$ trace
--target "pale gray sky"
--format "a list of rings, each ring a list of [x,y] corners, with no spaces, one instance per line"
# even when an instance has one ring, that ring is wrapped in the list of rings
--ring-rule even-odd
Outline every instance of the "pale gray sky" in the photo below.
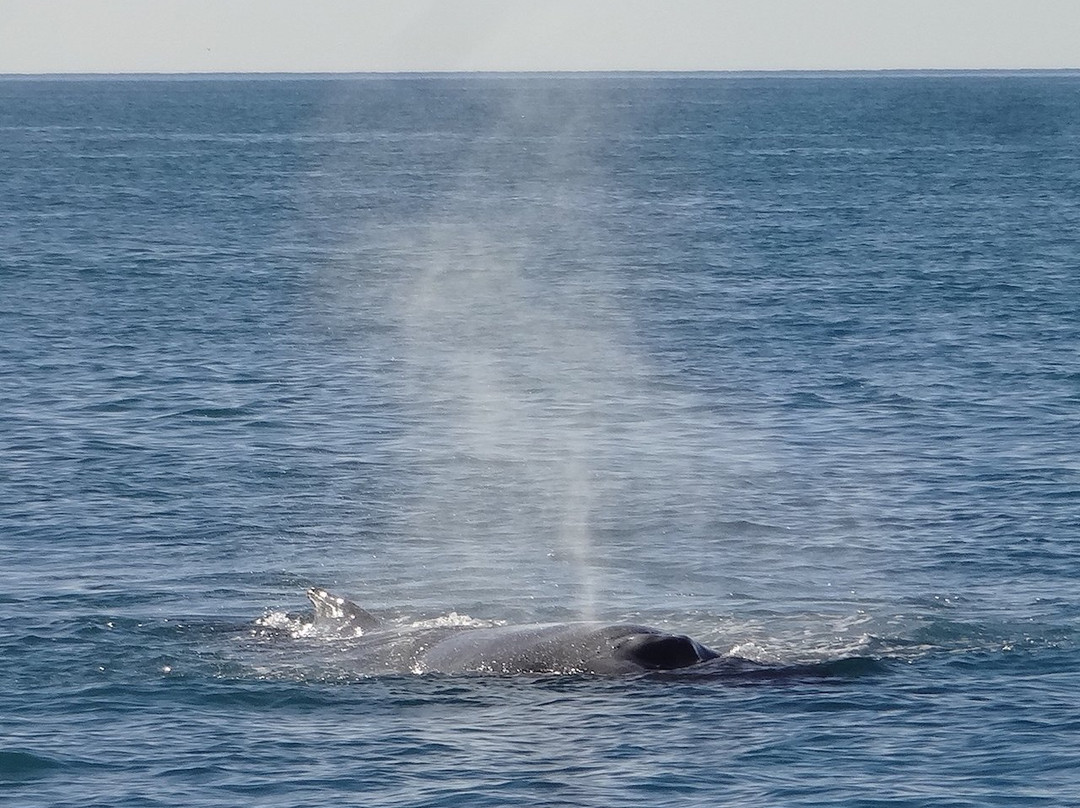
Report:
[[[973,69],[1080,68],[1080,0],[336,0],[0,0],[0,73],[171,72],[279,72],[573,70]]]

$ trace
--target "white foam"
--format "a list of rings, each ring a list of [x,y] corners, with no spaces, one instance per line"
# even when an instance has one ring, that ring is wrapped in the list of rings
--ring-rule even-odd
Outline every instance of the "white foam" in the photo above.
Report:
[[[314,624],[303,620],[296,616],[292,616],[285,612],[270,611],[254,621],[256,626],[287,632],[293,638],[311,637],[317,635]]]
[[[460,614],[456,612],[451,612],[446,615],[431,619],[417,621],[410,624],[410,628],[421,629],[447,627],[468,627],[473,628],[492,627],[506,625],[506,621],[483,620]]]

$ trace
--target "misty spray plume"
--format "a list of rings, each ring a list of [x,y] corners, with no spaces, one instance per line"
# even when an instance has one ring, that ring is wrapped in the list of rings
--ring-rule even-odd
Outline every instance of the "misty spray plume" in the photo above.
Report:
[[[645,348],[635,338],[632,251],[606,226],[620,193],[597,155],[620,122],[587,87],[519,79],[457,84],[449,78],[417,85],[415,119],[403,126],[379,108],[378,87],[360,98],[342,101],[364,110],[366,131],[384,113],[388,130],[351,144],[343,133],[338,170],[352,172],[351,182],[369,182],[370,194],[353,235],[355,274],[341,276],[341,300],[371,323],[362,349],[386,356],[379,382],[392,390],[399,425],[391,450],[397,483],[395,508],[405,554],[410,545],[439,553],[442,566],[458,568],[462,582],[485,581],[484,600],[539,595],[558,586],[560,599],[589,617],[599,596],[618,585],[620,551],[633,542],[663,543],[659,533],[676,518],[694,518],[698,503],[712,494],[700,450],[709,427],[679,392],[656,385]],[[405,104],[409,93],[399,85],[395,96]]]

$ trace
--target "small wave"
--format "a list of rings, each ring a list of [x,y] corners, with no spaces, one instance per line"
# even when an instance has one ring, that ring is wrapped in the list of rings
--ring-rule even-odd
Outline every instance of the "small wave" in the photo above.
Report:
[[[817,661],[782,663],[765,663],[735,656],[722,657],[693,667],[663,672],[665,676],[701,678],[714,678],[732,681],[826,679],[845,679],[882,673],[886,668],[886,661],[870,656],[855,655]]]
[[[62,768],[63,764],[58,760],[44,756],[24,751],[0,750],[0,781],[20,780],[43,776],[54,770]]]
[[[789,406],[798,409],[825,409],[833,406],[833,403],[824,397],[816,393],[803,391],[791,394],[789,401]]]
[[[253,413],[253,409],[249,406],[240,406],[238,407],[198,407],[176,412],[175,416],[181,417],[205,419],[229,419],[248,416]]]
[[[791,532],[789,528],[782,526],[745,520],[719,521],[715,526],[717,531],[725,535],[731,534],[746,537],[758,536],[762,537],[787,534]]]
[[[808,643],[805,636],[797,640],[773,638],[737,643],[727,650],[727,655],[763,665],[776,666],[828,664],[843,659],[864,658],[882,661],[895,660],[910,661],[934,652],[938,647],[917,639],[908,639],[897,637],[884,637],[868,633],[845,638],[834,635],[823,637],[818,643]]]
[[[126,396],[85,404],[79,408],[81,412],[90,413],[100,413],[105,414],[129,412],[135,410],[144,405],[145,401],[143,398],[134,396]]]
[[[777,663],[780,661],[778,654],[763,647],[754,641],[734,645],[728,650],[727,655],[764,664]]]

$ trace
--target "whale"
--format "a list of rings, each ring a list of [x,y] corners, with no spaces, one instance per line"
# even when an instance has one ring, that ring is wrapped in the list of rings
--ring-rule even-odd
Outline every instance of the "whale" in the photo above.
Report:
[[[606,676],[690,669],[722,656],[690,637],[639,624],[590,621],[517,625],[395,625],[381,619],[350,600],[320,588],[311,588],[306,593],[315,611],[304,619],[309,627],[307,636],[340,641],[337,652],[351,655],[359,669],[372,672],[459,674],[590,674]]]

